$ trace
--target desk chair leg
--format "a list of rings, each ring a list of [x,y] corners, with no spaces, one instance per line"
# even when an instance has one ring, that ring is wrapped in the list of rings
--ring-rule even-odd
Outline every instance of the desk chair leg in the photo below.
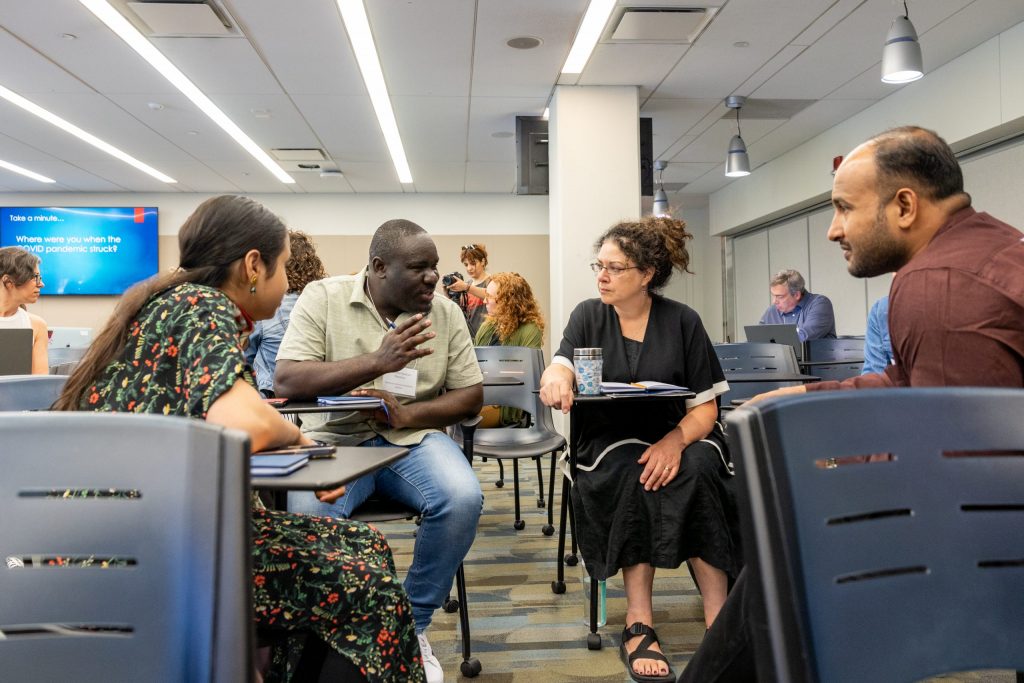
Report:
[[[587,638],[587,644],[588,650],[600,650],[602,647],[601,635],[597,632],[597,617],[599,593],[599,584],[596,578],[591,577],[590,582],[590,603],[589,607],[590,623],[590,632]]]
[[[514,488],[514,504],[515,514],[514,529],[518,531],[525,528],[525,523],[521,517],[520,499],[519,478],[518,457],[512,461],[513,466]]]
[[[543,534],[547,536],[553,535],[554,531],[553,519],[554,511],[554,492],[556,469],[557,452],[551,452],[551,463],[549,479],[548,499],[547,524],[542,529]],[[561,551],[558,553],[561,555]]]
[[[462,634],[463,662],[460,667],[461,673],[468,678],[474,678],[481,672],[482,666],[478,659],[472,657],[470,637],[470,630],[468,612],[468,602],[466,596],[466,587],[464,569],[464,565],[460,564],[456,574],[457,593],[462,604],[460,612],[460,623]]]
[[[551,587],[554,594],[564,594],[566,590],[565,579],[564,561],[565,543],[565,535],[569,502],[569,479],[563,476],[563,481],[560,516],[559,536],[558,539],[557,571],[556,580],[552,582]]]
[[[545,508],[544,488],[543,475],[542,471],[541,456],[536,456],[534,459],[536,466],[538,482],[538,489],[539,497],[537,501],[537,508]]]
[[[499,458],[497,462],[499,466],[499,477],[495,484],[496,488],[503,488],[504,484],[504,472],[503,461]]]
[[[571,553],[565,557],[565,563],[569,566],[576,566],[578,563],[578,549],[574,509],[571,504],[571,498],[568,506],[569,520],[569,532],[571,536]]]

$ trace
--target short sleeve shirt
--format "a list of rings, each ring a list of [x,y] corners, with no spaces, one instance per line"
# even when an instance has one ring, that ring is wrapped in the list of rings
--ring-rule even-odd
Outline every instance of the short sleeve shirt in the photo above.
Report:
[[[130,324],[128,337],[123,349],[100,373],[95,383],[84,392],[80,406],[84,410],[145,413],[186,416],[204,419],[211,405],[239,379],[255,384],[251,370],[245,362],[239,339],[246,324],[237,306],[221,290],[191,283],[185,283],[159,293],[150,298]]]
[[[366,271],[356,276],[338,276],[310,283],[301,294],[292,311],[289,325],[281,344],[277,360],[308,361],[335,361],[353,358],[377,351],[388,329],[367,296],[365,289]],[[443,389],[460,389],[480,384],[483,380],[462,311],[455,303],[438,295],[426,317],[432,322],[431,331],[437,335],[419,347],[433,349],[433,353],[413,361],[407,367],[417,372],[415,397],[396,397],[402,404],[433,399]],[[314,436],[345,444],[359,443],[378,435],[397,445],[415,445],[436,429],[394,429],[366,417],[363,413],[305,414],[302,429]],[[379,377],[359,388],[383,390],[383,380]],[[413,315],[403,312],[394,323],[399,324]]]

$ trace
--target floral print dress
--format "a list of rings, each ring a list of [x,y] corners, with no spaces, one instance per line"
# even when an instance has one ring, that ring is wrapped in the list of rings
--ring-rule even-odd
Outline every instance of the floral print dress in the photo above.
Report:
[[[369,681],[423,681],[424,675],[408,597],[396,576],[391,551],[380,532],[356,521],[316,517],[266,510],[255,504],[252,511],[253,589],[256,626],[268,630],[312,632],[353,663]],[[219,289],[186,283],[153,295],[132,322],[124,351],[102,370],[95,384],[83,394],[81,409],[116,412],[159,413],[204,419],[212,403],[239,379],[255,385],[251,369],[245,362],[239,336],[248,326],[235,304]],[[266,682],[287,680],[289,674],[285,647],[277,647]]]

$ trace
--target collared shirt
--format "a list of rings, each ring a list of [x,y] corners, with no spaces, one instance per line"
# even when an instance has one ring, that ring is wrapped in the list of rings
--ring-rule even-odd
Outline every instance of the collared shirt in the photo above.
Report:
[[[894,386],[965,386],[1024,387],[1024,237],[1019,230],[969,206],[953,215],[935,234],[927,246],[895,273],[890,293],[890,330],[894,361],[882,374],[863,375],[838,382],[824,382],[806,385],[808,390],[849,389]]]
[[[888,327],[889,295],[887,295],[877,300],[872,306],[868,316],[864,348],[864,362],[861,374],[876,373],[884,372],[886,368],[893,360],[892,349]]]
[[[307,285],[294,307],[277,358],[298,361],[338,361],[376,352],[389,327],[380,317],[365,291],[366,270],[357,276],[339,276],[313,282]],[[430,311],[426,315],[436,336],[421,344],[419,348],[433,348],[433,353],[413,361],[407,367],[417,372],[415,397],[396,397],[401,404],[434,399],[442,389],[460,389],[480,384],[483,380],[462,311],[456,304],[442,296],[436,296]],[[363,413],[303,414],[303,430],[315,437],[342,444],[356,444],[378,435],[397,445],[415,445],[435,429],[395,429],[366,417]],[[358,387],[383,390],[382,377]],[[400,324],[413,314],[402,313],[393,323]]]
[[[801,341],[823,338],[836,338],[836,332],[834,315],[832,303],[826,296],[805,292],[798,304],[788,313],[779,313],[775,306],[769,306],[760,320],[758,324],[795,324]]]
[[[253,367],[256,375],[257,385],[260,390],[273,391],[277,355],[281,341],[288,326],[290,315],[299,294],[292,292],[285,294],[280,305],[272,318],[257,322],[248,339],[248,345],[245,352],[246,359]]]

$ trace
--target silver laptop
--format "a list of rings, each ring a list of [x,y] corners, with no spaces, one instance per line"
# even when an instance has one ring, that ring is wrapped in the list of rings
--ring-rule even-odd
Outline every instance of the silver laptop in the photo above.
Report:
[[[76,327],[53,327],[49,329],[49,349],[65,348],[80,349],[87,348],[91,342],[92,328]]]
[[[0,329],[0,375],[12,375],[31,374],[32,368],[32,339],[33,331],[29,329]]]
[[[748,325],[744,326],[747,342],[786,344],[793,347],[798,360],[803,360],[803,344],[799,338],[796,324],[761,324],[757,325]]]

